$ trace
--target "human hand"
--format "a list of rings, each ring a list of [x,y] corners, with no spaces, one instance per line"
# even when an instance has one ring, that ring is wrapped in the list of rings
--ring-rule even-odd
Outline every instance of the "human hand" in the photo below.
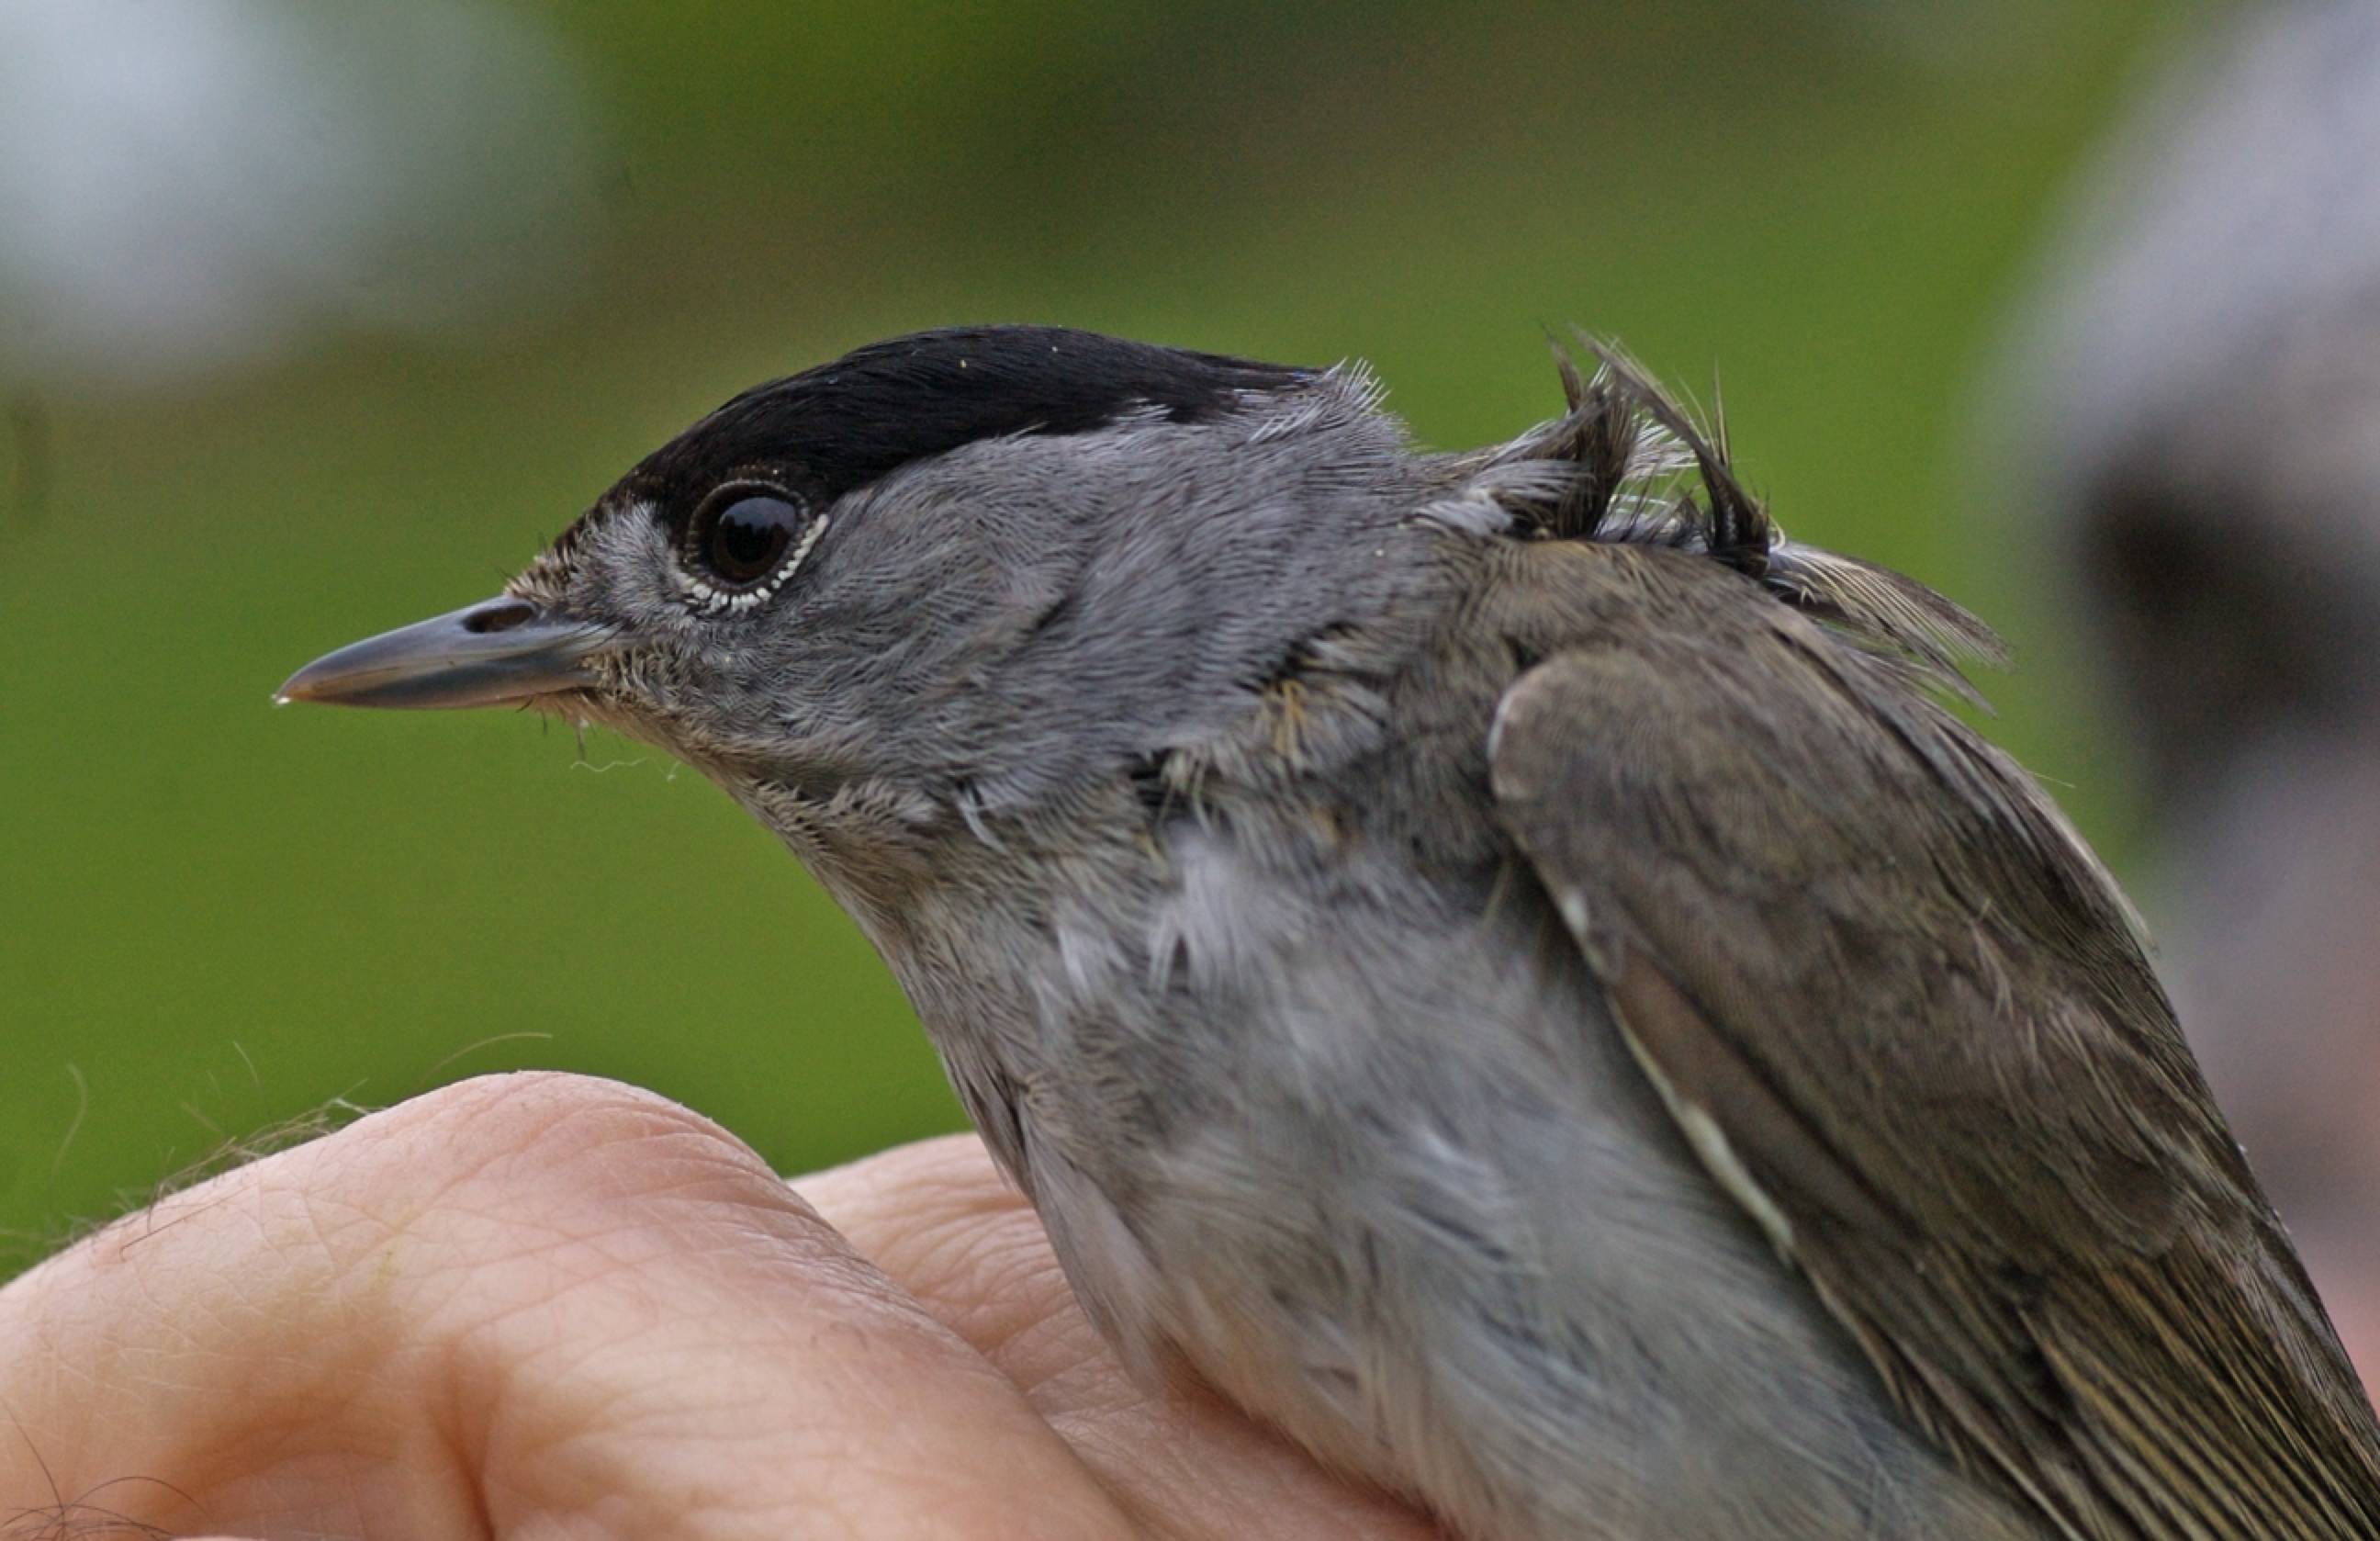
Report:
[[[480,1078],[419,1098],[176,1195],[87,1239],[0,1291],[0,1537],[218,1534],[261,1537],[919,1538],[1231,1537],[1235,1541],[1420,1541],[1438,1534],[1406,1510],[1331,1479],[1282,1440],[1196,1388],[1154,1396],[1129,1384],[1073,1302],[1036,1219],[969,1137],[928,1141],[787,1185],[735,1138],[682,1108],[621,1085],[556,1074]]]

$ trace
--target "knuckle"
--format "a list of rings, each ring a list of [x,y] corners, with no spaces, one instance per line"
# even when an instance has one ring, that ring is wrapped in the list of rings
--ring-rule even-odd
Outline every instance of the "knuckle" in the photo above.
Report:
[[[348,1285],[365,1281],[375,1300],[408,1300],[407,1281],[430,1299],[478,1292],[476,1283],[531,1260],[633,1253],[639,1235],[682,1248],[709,1231],[745,1233],[755,1212],[771,1209],[771,1227],[796,1237],[818,1224],[754,1151],[713,1123],[659,1095],[604,1079],[539,1073],[480,1077],[449,1086],[366,1118],[334,1136],[250,1167],[261,1231],[275,1243],[313,1255],[322,1272]]]
[[[489,1181],[527,1194],[570,1186],[596,1195],[630,1193],[647,1183],[622,1182],[642,1171],[650,1182],[686,1179],[698,1172],[774,1186],[777,1180],[755,1151],[710,1121],[656,1093],[603,1078],[559,1073],[524,1073],[474,1077],[424,1095],[358,1126],[371,1159],[395,1165],[418,1189],[425,1159],[454,1181]]]

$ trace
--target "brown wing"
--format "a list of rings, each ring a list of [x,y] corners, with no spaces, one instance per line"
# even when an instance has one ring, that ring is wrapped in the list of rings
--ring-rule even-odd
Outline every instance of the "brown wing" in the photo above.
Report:
[[[1567,636],[1504,696],[1490,752],[1500,811],[1611,995],[1625,1033],[1704,1159],[1856,1337],[1904,1409],[1964,1465],[2013,1486],[2073,1538],[2380,1537],[2380,1432],[2310,1283],[2213,1104],[2109,880],[2022,770],[1906,685],[1908,676],[1702,559],[1658,551],[1582,552],[1604,565],[1602,601],[1568,601]]]

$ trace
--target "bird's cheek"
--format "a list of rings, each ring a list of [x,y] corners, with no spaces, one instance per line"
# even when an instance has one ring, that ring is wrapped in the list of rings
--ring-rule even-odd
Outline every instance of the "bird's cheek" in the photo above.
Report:
[[[602,657],[589,671],[595,676],[586,688],[552,697],[541,706],[573,722],[603,727],[638,740],[668,746],[661,738],[669,713],[657,710],[648,667],[632,653]]]

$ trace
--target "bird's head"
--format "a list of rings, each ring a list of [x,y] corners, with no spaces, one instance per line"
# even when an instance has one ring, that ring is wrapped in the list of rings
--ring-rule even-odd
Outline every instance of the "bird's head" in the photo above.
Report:
[[[880,850],[899,831],[959,828],[1057,803],[1130,765],[1259,680],[1312,622],[1313,593],[1284,593],[1283,575],[1329,582],[1324,549],[1358,543],[1354,528],[1379,518],[1383,480],[1402,474],[1402,438],[1355,375],[1262,365],[1050,328],[997,326],[900,337],[738,395],[636,466],[495,598],[346,647],[307,666],[282,686],[282,699],[394,707],[528,706],[610,726],[669,750],[716,779],[811,859],[832,866],[838,846]]]

